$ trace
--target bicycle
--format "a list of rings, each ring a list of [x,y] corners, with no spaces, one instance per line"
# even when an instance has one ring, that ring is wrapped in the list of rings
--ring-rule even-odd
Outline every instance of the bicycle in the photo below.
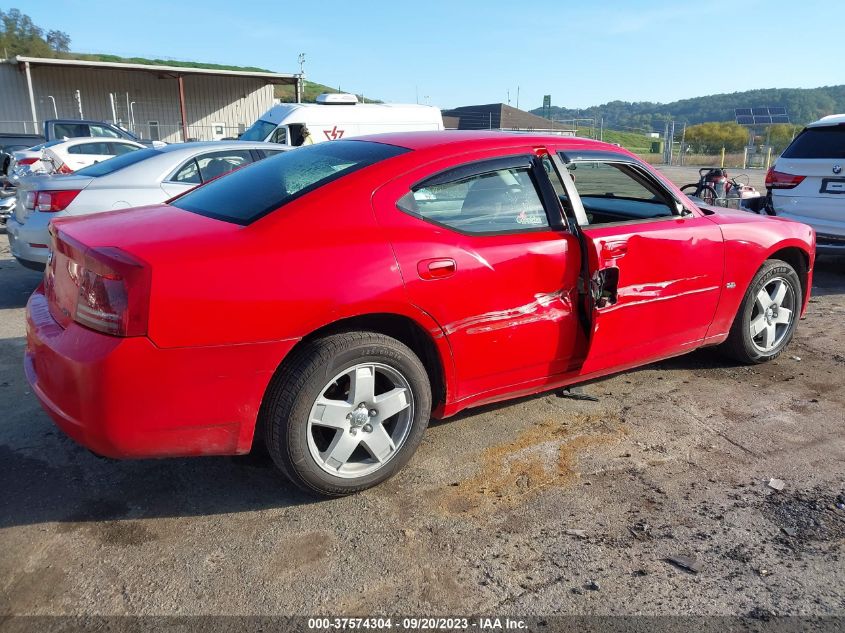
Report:
[[[680,190],[686,195],[697,198],[707,205],[716,205],[718,200],[724,196],[727,179],[727,174],[726,170],[719,168],[705,168],[699,169],[700,178],[698,182],[685,185]]]

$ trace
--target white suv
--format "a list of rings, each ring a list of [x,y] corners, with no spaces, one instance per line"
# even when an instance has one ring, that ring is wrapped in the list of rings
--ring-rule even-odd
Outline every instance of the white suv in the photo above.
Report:
[[[776,215],[802,222],[811,226],[817,231],[817,252],[822,253],[845,253],[845,113],[825,117],[807,126],[792,142],[769,170],[766,176],[766,187],[770,190],[772,207]]]

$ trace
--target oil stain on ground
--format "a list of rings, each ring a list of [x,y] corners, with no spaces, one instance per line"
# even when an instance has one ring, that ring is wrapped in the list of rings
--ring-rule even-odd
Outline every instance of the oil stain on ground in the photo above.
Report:
[[[479,515],[496,507],[513,505],[549,487],[567,485],[579,477],[577,467],[580,455],[594,447],[618,443],[625,434],[619,415],[613,412],[579,413],[568,415],[566,420],[546,420],[533,425],[520,433],[514,440],[487,448],[481,456],[479,472],[475,476],[452,484],[446,489],[435,491],[433,501],[445,514],[460,514]]]

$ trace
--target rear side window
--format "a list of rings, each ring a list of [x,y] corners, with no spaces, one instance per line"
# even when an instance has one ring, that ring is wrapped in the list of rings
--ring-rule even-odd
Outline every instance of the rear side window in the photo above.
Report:
[[[54,136],[58,138],[73,138],[90,136],[90,127],[86,124],[60,123],[54,125],[53,130]]]
[[[172,206],[202,215],[234,223],[246,225],[287,203],[321,186],[355,171],[409,151],[405,148],[379,143],[349,140],[318,144],[289,151],[253,164],[193,190],[173,201]]]
[[[808,159],[832,159],[845,158],[845,125],[807,128],[799,134],[782,154],[783,158]]]
[[[110,128],[102,126],[92,125],[90,127],[90,135],[97,137],[105,137],[120,138],[120,134]]]
[[[397,202],[399,208],[406,212],[464,233],[485,234],[520,231],[549,227],[548,220],[529,167],[516,166],[481,172],[434,184],[422,183]]]
[[[242,166],[252,162],[252,157],[249,150],[229,150],[229,151],[207,154],[197,157],[197,161],[203,183],[226,174]]]
[[[110,144],[105,142],[99,142],[97,143],[88,143],[72,146],[67,149],[69,154],[96,155],[111,155]]]

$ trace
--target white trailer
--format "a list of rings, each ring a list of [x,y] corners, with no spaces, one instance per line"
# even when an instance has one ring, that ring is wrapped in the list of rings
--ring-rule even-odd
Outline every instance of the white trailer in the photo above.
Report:
[[[313,143],[317,143],[370,134],[393,132],[444,130],[440,109],[431,106],[408,104],[360,104],[354,94],[320,94],[314,104],[279,104],[274,106],[238,138],[245,141],[266,141],[291,146],[301,145],[303,141],[303,128],[307,127]]]

